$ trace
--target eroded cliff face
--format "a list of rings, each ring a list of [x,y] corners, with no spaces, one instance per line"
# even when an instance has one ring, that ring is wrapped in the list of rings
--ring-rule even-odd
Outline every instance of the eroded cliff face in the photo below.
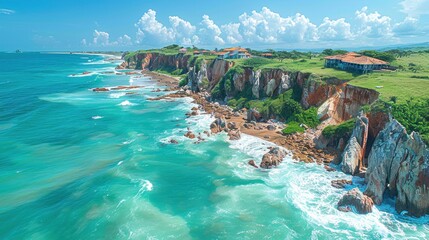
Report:
[[[366,174],[367,187],[365,194],[371,197],[376,204],[381,204],[384,196],[388,195],[392,197],[396,197],[396,209],[398,212],[407,211],[414,216],[421,216],[429,213],[429,152],[426,146],[417,133],[413,132],[409,135],[401,124],[395,120],[391,120],[381,132],[377,136],[370,152],[368,159],[368,168]]]

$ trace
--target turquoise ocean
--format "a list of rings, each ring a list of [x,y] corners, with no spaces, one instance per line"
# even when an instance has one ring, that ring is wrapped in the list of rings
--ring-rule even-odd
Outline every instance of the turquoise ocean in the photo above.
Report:
[[[429,239],[428,216],[417,219],[395,214],[392,202],[386,202],[367,215],[338,212],[336,204],[345,191],[330,186],[330,180],[351,177],[339,172],[326,172],[322,166],[295,162],[289,155],[279,168],[261,171],[246,164],[251,159],[258,161],[272,144],[257,138],[245,135],[239,141],[229,141],[225,134],[212,136],[199,144],[182,136],[188,127],[196,133],[208,130],[212,118],[208,113],[186,119],[185,115],[194,105],[191,99],[152,101],[146,99],[167,93],[151,92],[158,87],[155,82],[141,75],[117,75],[114,68],[119,62],[107,60],[109,56],[49,53],[0,53],[0,239],[356,239]],[[141,85],[145,87],[128,91],[92,92],[91,88],[120,86],[125,85]],[[363,179],[353,178],[355,185],[363,189]],[[170,139],[178,140],[179,144],[169,144]],[[92,73],[80,75],[87,71]]]

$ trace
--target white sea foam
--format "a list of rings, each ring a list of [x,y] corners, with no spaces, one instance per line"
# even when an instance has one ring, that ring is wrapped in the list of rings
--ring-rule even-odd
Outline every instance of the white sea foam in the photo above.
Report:
[[[91,118],[95,120],[105,118],[102,116],[100,116],[96,115],[98,116],[94,116]]]
[[[135,103],[131,103],[130,101],[126,100],[117,105],[124,106],[130,106],[137,105]]]
[[[111,93],[109,94],[109,98],[114,98],[116,99],[126,95],[126,92],[119,92],[115,93]]]

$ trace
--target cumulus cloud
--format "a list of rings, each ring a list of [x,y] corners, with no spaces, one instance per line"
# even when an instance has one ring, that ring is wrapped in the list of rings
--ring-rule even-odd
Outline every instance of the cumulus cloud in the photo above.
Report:
[[[395,34],[396,35],[415,35],[418,29],[418,19],[409,16],[405,18],[404,21],[397,23],[393,26],[393,31]]]
[[[109,46],[117,45],[128,46],[136,43],[157,46],[176,43],[184,45],[221,46],[226,44],[235,45],[246,44],[250,46],[254,45],[283,44],[295,44],[301,42],[362,41],[369,41],[369,39],[377,39],[398,40],[398,36],[408,36],[425,34],[419,27],[419,18],[409,15],[400,22],[395,22],[388,16],[383,15],[376,11],[372,12],[366,7],[356,11],[354,16],[356,20],[353,25],[344,18],[334,19],[326,17],[319,23],[315,24],[307,17],[300,13],[290,16],[283,16],[264,6],[260,11],[254,11],[239,15],[237,21],[219,25],[212,20],[209,15],[203,15],[200,23],[194,24],[178,16],[169,16],[167,21],[163,22],[157,19],[157,12],[151,9],[144,13],[134,25],[136,29],[134,43],[129,35],[124,35],[112,42],[108,32],[94,30],[92,42],[88,41],[86,45]],[[429,0],[403,0],[403,2],[412,2],[416,6],[424,6]],[[409,6],[407,11],[413,7]]]
[[[376,11],[372,13],[368,13],[368,7],[364,7],[360,10],[356,11],[356,17],[360,23],[359,29],[358,31],[359,35],[364,36],[371,38],[390,37],[393,35],[392,31],[391,22],[391,18],[387,16],[382,15]]]
[[[86,39],[81,39],[81,44],[85,46],[95,46],[99,47],[114,46],[129,46],[133,45],[131,37],[125,34],[126,35],[121,36],[115,41],[111,41],[110,38],[110,34],[107,32],[102,31],[94,30],[92,43],[88,43]]]
[[[129,38],[129,36],[125,34],[125,35],[122,36],[118,38],[117,43],[119,45],[124,46],[128,46],[132,45],[132,41],[130,36]]]
[[[403,12],[411,16],[415,17],[420,15],[429,14],[429,0],[405,0],[399,3],[402,7],[402,12]]]
[[[109,33],[101,31],[95,30],[94,29],[93,38],[93,44],[95,45],[108,46],[109,44]]]
[[[260,12],[254,11],[250,14],[245,13],[238,17],[242,28],[242,32],[246,42],[276,43],[283,41],[290,41],[295,42],[304,40],[313,41],[318,39],[317,32],[317,28],[315,24],[311,23],[310,19],[299,13],[292,17],[287,17],[285,18],[265,7],[264,6]]]
[[[11,15],[9,14],[13,14],[16,12],[14,10],[6,9],[0,9],[0,14]]]
[[[87,46],[87,41],[84,37],[81,41],[81,43],[83,46]]]
[[[348,40],[353,38],[353,35],[351,31],[351,24],[347,22],[344,18],[342,18],[335,20],[331,20],[330,18],[326,17],[325,17],[322,22],[318,28],[318,33],[320,40],[334,41],[341,40]]]
[[[215,24],[213,20],[212,21],[208,15],[204,15],[202,20],[200,24],[203,27],[199,29],[199,38],[202,42],[204,44],[215,44],[222,45],[225,43],[221,35],[222,32],[219,26]]]
[[[226,39],[226,42],[230,44],[235,44],[239,43],[243,41],[243,38],[240,32],[240,23],[231,23],[223,25],[222,24],[221,28]]]
[[[143,15],[135,25],[138,28],[137,35],[141,34],[141,32],[146,33],[142,36],[147,35],[157,40],[165,42],[171,42],[175,40],[173,31],[164,26],[163,24],[156,19],[156,11],[150,9],[145,13]]]
[[[157,15],[156,11],[149,9],[139,20],[134,26],[137,27],[136,38],[136,43],[142,43],[143,39],[145,39],[149,42],[155,42],[170,43],[177,42],[188,45],[198,43],[198,38],[195,34],[197,28],[189,22],[177,16],[170,16],[169,19],[170,26],[166,26],[157,20],[156,14]]]

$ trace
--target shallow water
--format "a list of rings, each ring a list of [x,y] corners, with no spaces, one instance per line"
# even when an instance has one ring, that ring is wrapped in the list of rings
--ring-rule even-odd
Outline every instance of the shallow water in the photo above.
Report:
[[[34,53],[14,54],[0,53],[0,220],[0,239],[267,239],[335,239],[354,238],[377,239],[421,239],[429,236],[428,217],[414,219],[395,214],[391,203],[385,203],[366,216],[336,211],[335,205],[346,191],[331,188],[330,180],[351,177],[338,172],[326,172],[321,166],[294,162],[289,155],[279,168],[267,171],[258,170],[246,164],[249,159],[259,160],[272,144],[245,134],[240,141],[230,142],[224,134],[211,137],[197,145],[183,136],[188,126],[197,133],[207,130],[211,120],[210,115],[201,115],[186,119],[185,115],[193,106],[190,99],[180,99],[172,101],[146,101],[148,97],[166,94],[150,92],[159,86],[145,77],[108,74],[102,72],[113,71],[115,64],[105,60],[102,56]],[[125,91],[94,93],[91,88],[130,84],[146,86],[144,88]],[[362,179],[354,178],[355,185],[362,187]],[[169,139],[177,139],[179,145],[168,144]],[[72,75],[90,71],[89,75]]]

